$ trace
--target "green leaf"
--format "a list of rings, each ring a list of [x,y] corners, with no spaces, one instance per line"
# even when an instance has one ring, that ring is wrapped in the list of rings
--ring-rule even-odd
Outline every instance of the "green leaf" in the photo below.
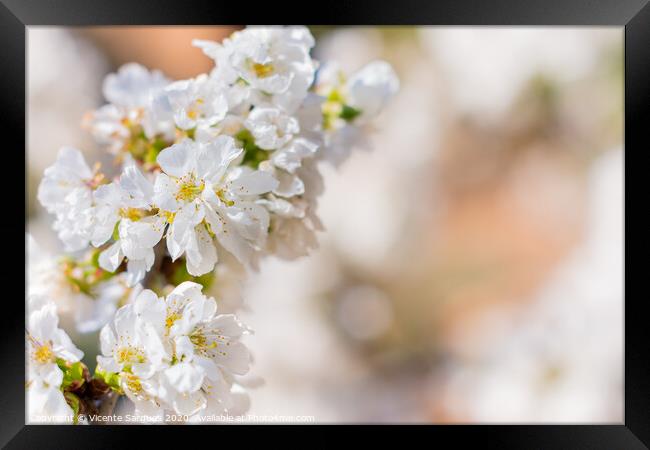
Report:
[[[171,144],[167,142],[167,141],[159,137],[157,137],[152,144],[152,148],[153,148],[158,152],[162,151],[162,150],[171,145]]]
[[[144,158],[144,162],[152,164],[155,164],[156,162],[159,151],[152,145],[153,146],[150,146]]]
[[[89,284],[83,280],[78,279],[71,276],[66,276],[66,279],[73,285],[81,292],[91,297],[92,297],[92,293],[91,288]]]
[[[71,363],[66,363],[64,360],[62,364],[57,358],[57,364],[63,372],[63,379],[62,386],[64,389],[74,385],[75,389],[79,387],[85,382],[83,375],[84,368],[83,363],[79,362]]]
[[[246,129],[242,129],[234,137],[239,140],[244,150],[244,157],[241,164],[257,169],[260,163],[267,160],[269,157],[270,152],[260,148],[255,144],[255,140],[250,131]]]
[[[94,249],[92,252],[90,262],[92,266],[96,269],[99,268],[99,256],[101,252],[101,249]]]
[[[363,112],[360,110],[347,105],[343,105],[342,108],[340,115],[341,118],[349,122],[353,120],[361,114]]]
[[[115,224],[112,236],[112,239],[116,241],[119,240],[119,225],[120,221],[118,220]]]
[[[121,394],[122,394],[122,390],[120,386],[120,379],[118,374],[111,372],[107,372],[97,369],[95,371],[94,377],[101,380],[113,390]]]
[[[56,362],[58,367],[63,371],[67,370],[67,363],[64,359],[60,358],[56,358]]]
[[[202,285],[204,289],[208,289],[211,286],[214,279],[214,271],[205,274],[200,276],[192,276],[187,270],[186,264],[184,260],[180,258],[179,263],[175,268],[170,278],[170,282],[175,285],[179,285],[185,281],[190,281],[198,283]]]

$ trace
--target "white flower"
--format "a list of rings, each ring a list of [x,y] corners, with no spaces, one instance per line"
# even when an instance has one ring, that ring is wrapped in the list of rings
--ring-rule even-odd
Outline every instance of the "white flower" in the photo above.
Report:
[[[235,148],[234,139],[227,136],[220,136],[210,142],[202,143],[185,140],[162,151],[158,157],[158,163],[164,172],[156,177],[154,203],[171,218],[167,238],[167,248],[173,260],[186,253],[188,272],[193,275],[201,275],[212,270],[217,260],[216,249],[213,240],[213,235],[224,248],[235,255],[240,261],[245,262],[253,248],[264,240],[268,225],[268,215],[265,210],[254,203],[255,197],[276,188],[277,182],[269,174],[240,167],[228,170],[232,162],[241,155],[242,149]]]
[[[135,165],[131,164],[125,167],[121,177],[118,181],[99,187],[95,193],[96,205],[93,210],[96,222],[92,244],[98,247],[110,239],[118,222],[118,240],[100,254],[99,261],[100,267],[111,272],[115,271],[126,256],[127,260],[127,281],[130,287],[141,281],[153,264],[155,257],[153,248],[161,240],[165,225],[165,219],[159,215],[151,214],[153,193],[153,185],[146,179]]]
[[[270,230],[265,249],[267,253],[275,255],[285,259],[294,259],[298,257],[307,255],[309,251],[317,247],[315,232],[324,229],[315,211],[317,204],[317,199],[323,191],[323,182],[321,174],[317,169],[317,160],[312,158],[305,161],[294,175],[285,172],[285,176],[291,176],[300,181],[303,193],[299,195],[284,195],[285,198],[269,195],[264,199],[258,200],[258,204],[265,206],[271,214]],[[260,165],[261,170],[269,170],[270,165],[265,162]],[[273,192],[277,192],[283,188],[282,183]],[[281,171],[275,170],[276,174]]]
[[[229,113],[224,118],[224,119],[214,126],[207,128],[197,128],[193,138],[197,142],[209,142],[221,135],[225,135],[235,137],[244,127],[244,122],[245,118],[239,115]]]
[[[121,66],[117,73],[111,73],[104,78],[103,89],[104,97],[110,103],[87,115],[84,119],[84,124],[100,144],[109,145],[109,150],[116,154],[123,149],[130,139],[134,138],[133,134],[141,132],[148,138],[152,138],[157,135],[164,136],[167,140],[173,138],[173,122],[155,115],[152,107],[155,97],[171,82],[160,71],[148,71],[145,67],[135,63],[131,63]]]
[[[239,339],[248,330],[232,315],[216,315],[217,306],[215,300],[202,295],[202,285],[190,282],[184,282],[173,290],[166,298],[159,298],[152,291],[144,290],[135,301],[119,310],[115,318],[113,327],[106,326],[101,333],[102,356],[98,356],[98,363],[104,372],[118,373],[123,390],[136,404],[136,410],[141,412],[170,409],[177,413],[190,415],[206,409],[213,410],[226,408],[233,403],[229,398],[234,375],[242,375],[248,371],[250,358],[248,351]]]
[[[63,374],[57,366],[56,371],[52,371],[50,381],[53,385],[37,384],[30,385],[27,390],[28,403],[27,404],[29,423],[45,423],[49,424],[64,423],[72,423],[74,416],[74,411],[66,401],[62,391],[57,387],[51,387],[57,384],[60,385],[63,379]]]
[[[284,113],[280,109],[269,107],[256,107],[251,112],[244,124],[251,133],[255,139],[255,144],[259,147],[265,150],[272,150],[277,149],[288,143],[292,138],[296,134],[301,130],[297,119]]]
[[[322,68],[319,72],[316,91],[328,99],[324,108],[339,107],[343,105],[353,108],[351,116],[344,117],[347,121],[364,123],[377,116],[399,89],[399,80],[392,66],[384,61],[378,60],[369,63],[347,78],[336,63],[330,63]]]
[[[92,203],[92,186],[94,174],[85,161],[83,156],[79,150],[69,147],[62,147],[59,151],[55,164],[46,169],[38,190],[38,199],[47,211],[56,215],[56,219],[53,226],[65,246],[66,251],[75,251],[80,250],[88,246],[92,228],[90,210]]]
[[[128,137],[133,131],[127,127],[141,126],[144,133],[147,137],[151,138],[158,134],[162,135],[169,139],[173,137],[173,127],[171,122],[154,114],[153,107],[154,102],[158,95],[171,81],[160,72],[156,70],[150,71],[137,63],[129,63],[121,66],[117,73],[107,75],[103,84],[103,94],[110,104],[100,109],[101,113],[97,117],[97,126],[111,128],[106,118],[117,119],[120,124],[113,122],[112,128],[123,127],[117,132],[123,135],[125,126]],[[118,111],[119,115],[112,111],[104,109],[112,106]]]
[[[30,379],[46,381],[57,358],[70,362],[77,362],[83,357],[83,353],[76,348],[66,333],[58,327],[58,317],[55,304],[40,297],[33,296],[29,300],[28,336],[30,355]]]
[[[158,70],[150,71],[138,64],[134,63],[129,63],[120,67],[117,73],[112,73],[106,76],[103,85],[103,93],[106,100],[118,106],[130,109],[143,108],[149,106],[153,96],[169,84],[169,80]]]
[[[102,355],[97,356],[98,368],[105,372],[119,374],[120,385],[126,394],[136,405],[136,411],[142,413],[155,412],[161,405],[155,400],[159,387],[157,380],[157,374],[166,364],[167,354],[163,342],[151,323],[145,322],[139,319],[138,302],[157,300],[157,296],[151,290],[143,290],[138,296],[133,303],[124,306],[118,310],[112,324],[102,328],[100,335],[100,342]]]
[[[316,143],[304,138],[299,137],[294,139],[273,154],[270,159],[275,166],[282,169],[291,174],[295,173],[297,169],[301,167],[303,159],[314,156],[319,147]]]
[[[295,110],[306,96],[308,88],[313,82],[316,65],[308,54],[315,41],[306,27],[249,27],[244,30],[235,33],[221,44],[214,42],[195,40],[194,45],[201,48],[205,54],[216,60],[216,69],[213,75],[222,79],[228,83],[234,83],[240,78],[254,89],[258,90],[270,97],[273,104],[291,112]]]
[[[300,125],[300,133],[280,149],[276,150],[270,157],[271,162],[277,167],[293,174],[302,166],[302,162],[304,158],[312,158],[316,156],[317,152],[322,146],[324,141],[323,136],[323,115],[322,110],[323,98],[311,92],[304,100],[300,107],[295,113],[295,117],[298,121]]]
[[[66,362],[78,362],[83,356],[83,352],[76,348],[66,333],[58,327],[58,318],[55,304],[41,297],[31,296],[28,303],[28,310],[29,314],[27,331],[28,373],[27,387],[28,399],[28,414],[31,422],[47,421],[48,417],[57,422],[70,421],[74,414],[72,409],[65,400],[61,387],[63,380],[63,373],[57,363],[57,359]]]
[[[322,142],[320,131],[322,124],[321,100],[318,96],[310,95],[305,99],[305,103],[298,109],[295,120],[300,122],[299,135],[289,135],[287,131],[295,132],[289,129],[275,126],[275,133],[270,133],[267,126],[262,121],[248,125],[261,140],[256,142],[257,145],[270,135],[273,140],[280,141],[282,145],[270,154],[268,161],[264,161],[259,165],[259,169],[271,173],[278,181],[278,185],[272,192],[278,196],[287,197],[302,196],[305,192],[304,183],[297,174],[305,158],[314,158]],[[256,108],[251,115],[255,119]],[[252,122],[249,116],[248,123]]]
[[[82,125],[89,130],[98,144],[107,146],[112,153],[118,153],[123,147],[125,143],[132,133],[128,125],[138,123],[142,113],[138,110],[134,110],[125,112],[122,108],[112,104],[107,104],[94,111],[88,113],[83,117]]]
[[[28,296],[47,296],[56,306],[58,315],[64,319],[71,317],[78,333],[90,333],[98,330],[113,318],[115,312],[121,304],[129,303],[135,294],[139,292],[140,287],[131,288],[127,285],[126,274],[118,274],[105,280],[95,281],[97,276],[102,277],[101,271],[89,272],[80,267],[70,268],[70,262],[56,258],[52,255],[40,249],[32,237],[28,236],[28,288]],[[84,293],[79,289],[79,285],[74,283],[79,276],[89,288]]]
[[[399,89],[399,80],[391,65],[384,61],[373,61],[352,75],[347,82],[348,100],[348,105],[360,111],[359,120],[368,120],[373,118],[379,114],[379,113]]]
[[[141,378],[149,378],[162,366],[165,353],[162,341],[151,324],[139,322],[136,305],[144,298],[153,296],[157,299],[151,290],[143,290],[133,303],[124,306],[118,310],[114,318],[112,326],[107,325],[101,329],[100,337],[102,356],[98,356],[98,362],[104,371],[115,373],[124,372],[129,372]]]
[[[182,414],[192,414],[206,406],[211,398],[223,401],[230,391],[230,374],[244,375],[248,370],[250,357],[248,351],[239,339],[246,330],[233,315],[216,315],[217,306],[214,299],[205,297],[201,292],[201,285],[189,282],[184,282],[173,290],[166,298],[164,321],[162,331],[172,343],[175,363],[164,371],[164,378],[177,393],[172,402],[175,410]]]
[[[322,158],[337,167],[347,159],[352,149],[356,148],[360,149],[369,148],[367,138],[369,121],[377,116],[399,88],[399,81],[392,67],[384,61],[375,61],[368,64],[347,79],[344,73],[333,62],[325,66],[319,71],[318,81],[315,88],[316,92],[325,98],[322,108],[325,118],[324,129],[324,151],[320,152]]]
[[[297,217],[285,216],[281,214],[277,214],[273,216],[271,227],[273,231],[270,236],[267,242],[266,251],[282,259],[291,260],[308,255],[310,251],[318,248],[318,242],[314,231],[318,229],[303,217]],[[305,214],[298,210],[298,214]]]
[[[211,127],[223,119],[228,111],[228,102],[222,86],[213,79],[203,74],[194,79],[183,80],[170,84],[156,100],[155,105],[159,116],[172,116],[177,126],[183,130],[187,130],[199,127]]]
[[[138,209],[150,209],[153,195],[153,184],[145,178],[135,164],[130,164],[125,167],[119,180],[106,185],[99,186],[94,193],[95,206],[93,212],[95,222],[92,237],[92,244],[97,247],[105,243],[112,235],[116,224],[122,217],[131,218],[139,213]]]
[[[320,158],[336,167],[338,167],[349,158],[352,150],[370,150],[371,146],[367,131],[354,124],[343,123],[337,128],[328,132],[325,136],[325,142],[322,150],[319,154]]]
[[[119,222],[118,229],[119,239],[100,254],[99,261],[100,267],[110,272],[115,272],[126,256],[127,259],[127,282],[129,286],[133,286],[141,281],[153,265],[155,258],[154,248],[161,239],[166,225],[165,218],[159,214],[140,218],[122,218]]]
[[[278,196],[285,197],[292,197],[304,194],[305,188],[303,181],[296,175],[277,168],[272,165],[271,161],[264,161],[259,165],[259,169],[272,175],[278,182],[277,186],[273,189],[272,193]],[[266,198],[257,202],[259,204],[265,204]]]
[[[111,320],[120,306],[132,302],[142,289],[141,285],[132,286],[129,282],[128,275],[124,273],[120,273],[108,279],[97,284],[92,291],[91,296],[79,292],[76,297],[77,300],[74,309],[74,317],[76,328],[79,333],[90,333],[99,330]]]
[[[324,186],[318,163],[325,159],[338,163],[364,142],[370,119],[376,116],[400,86],[391,66],[378,60],[347,79],[335,70],[322,70],[317,85],[313,87],[317,64],[309,55],[315,41],[306,27],[248,27],[220,43],[193,41],[216,63],[211,73],[174,82],[137,64],[127,64],[105,78],[103,88],[108,103],[85,118],[95,138],[115,154],[122,173],[110,181],[87,165],[78,149],[62,148],[55,164],[46,170],[37,196],[46,209],[57,217],[53,226],[69,252],[93,245],[85,257],[47,258],[29,266],[29,294],[45,292],[61,312],[73,315],[78,331],[89,332],[102,327],[98,373],[116,390],[131,399],[137,412],[163,421],[166,410],[182,414],[199,423],[210,416],[244,411],[250,400],[241,390],[251,357],[240,339],[248,330],[230,312],[241,306],[241,286],[250,268],[257,268],[262,257],[271,254],[290,259],[304,255],[317,246],[315,232],[323,229],[315,211]],[[62,391],[62,360],[72,362],[80,354],[59,327],[53,306],[30,306],[30,357],[39,363],[31,365],[30,404],[50,413],[71,416],[72,393]],[[174,288],[172,282],[208,274],[221,304],[203,294],[200,284],[185,282]],[[160,293],[170,293],[163,298],[137,284],[142,281]],[[158,257],[160,271],[147,277]],[[172,263],[183,256],[185,267]]]

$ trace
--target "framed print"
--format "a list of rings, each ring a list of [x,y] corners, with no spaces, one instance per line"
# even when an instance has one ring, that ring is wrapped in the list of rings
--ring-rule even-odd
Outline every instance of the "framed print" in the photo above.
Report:
[[[319,432],[323,425],[404,425],[384,429],[500,448],[642,449],[650,445],[649,370],[643,296],[628,289],[644,278],[629,275],[630,247],[633,205],[628,199],[644,165],[631,163],[647,146],[650,8],[644,0],[460,3],[419,4],[409,1],[379,6],[365,2],[333,4],[306,18],[296,13],[302,8],[163,1],[101,2],[1,0],[4,69],[1,73],[5,157],[5,218],[0,225],[7,244],[25,236],[25,302],[6,295],[3,334],[2,445],[13,448],[86,446],[105,449],[128,444],[136,434],[239,432],[233,425],[266,425],[264,431]],[[7,287],[15,286],[16,252],[5,244],[4,263]],[[17,186],[24,182],[25,229],[20,231],[11,212],[21,209]]]

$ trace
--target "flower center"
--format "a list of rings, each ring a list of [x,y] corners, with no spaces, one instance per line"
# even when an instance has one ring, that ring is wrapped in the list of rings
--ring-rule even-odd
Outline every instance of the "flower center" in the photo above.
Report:
[[[257,63],[253,63],[252,66],[254,72],[258,78],[264,78],[268,77],[272,75],[274,71],[274,67],[272,63],[263,64]]]
[[[190,336],[190,340],[196,347],[201,348],[205,347],[207,342],[207,341],[206,337],[202,334],[198,333],[200,334],[193,334]]]
[[[52,350],[49,345],[45,344],[37,347],[33,353],[33,359],[37,362],[43,364],[50,362],[54,360],[54,355]]]
[[[130,346],[128,347],[122,347],[117,350],[116,358],[118,362],[122,364],[127,363],[131,363],[135,362],[139,363],[143,363],[145,360],[144,354],[138,349]]]
[[[168,330],[172,327],[175,322],[181,318],[181,314],[180,314],[176,312],[172,312],[167,314],[165,321],[165,325],[167,330]]]
[[[217,196],[225,205],[230,207],[234,205],[236,203],[232,200],[229,200],[226,196],[226,192],[222,189],[221,189],[214,191]]]
[[[195,120],[200,116],[202,105],[206,102],[201,98],[197,98],[190,107],[187,113],[187,115],[190,119]]]
[[[190,340],[194,346],[195,350],[206,355],[209,350],[215,349],[219,346],[219,342],[216,340],[221,340],[227,345],[229,345],[222,336],[214,335],[210,334],[211,339],[208,338],[202,328],[196,328],[189,336]]]
[[[143,389],[139,377],[135,376],[135,375],[127,373],[123,375],[126,386],[132,393],[137,394],[142,393]]]
[[[160,214],[169,224],[173,223],[175,217],[175,213],[173,212],[171,212],[162,210],[161,209]]]
[[[198,185],[195,178],[193,175],[188,177],[184,177],[180,179],[178,190],[175,196],[177,200],[182,201],[190,202],[197,198],[201,193],[206,185],[202,180]]]
[[[120,217],[128,219],[132,221],[137,221],[141,219],[147,215],[144,210],[139,209],[130,207],[126,208],[120,208],[119,213]]]

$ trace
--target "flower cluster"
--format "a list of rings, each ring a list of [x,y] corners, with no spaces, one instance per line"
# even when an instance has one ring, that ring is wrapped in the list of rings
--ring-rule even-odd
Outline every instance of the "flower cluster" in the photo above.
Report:
[[[163,410],[172,410],[181,415],[190,416],[198,414],[219,415],[227,411],[234,403],[231,393],[236,375],[243,375],[249,370],[249,352],[238,339],[249,331],[231,314],[217,314],[217,301],[202,295],[202,285],[191,282],[183,282],[165,297],[158,297],[152,290],[143,290],[134,302],[120,309],[111,324],[104,327],[101,332],[101,347],[102,355],[98,357],[98,370],[103,373],[110,373],[114,380],[114,387],[122,391],[135,403],[136,413],[162,417]]]
[[[29,415],[32,422],[44,422],[50,420],[54,422],[72,422],[75,412],[67,400],[74,397],[65,390],[75,381],[71,376],[72,368],[79,372],[81,368],[79,361],[83,356],[83,352],[76,348],[66,333],[58,325],[59,320],[54,303],[46,301],[43,297],[31,296],[28,303],[29,311],[27,331],[27,350],[28,372],[26,385],[27,389]],[[80,372],[77,378],[81,378]]]
[[[79,150],[63,147],[54,165],[46,170],[38,192],[38,200],[56,218],[53,226],[68,252],[85,252],[82,259],[68,259],[65,279],[77,294],[96,299],[105,313],[90,312],[92,324],[77,322],[78,328],[92,332],[115,316],[113,327],[102,330],[102,370],[120,379],[119,388],[141,408],[171,408],[188,415],[225,406],[233,375],[245,371],[243,346],[235,339],[244,331],[232,316],[215,316],[215,302],[202,296],[199,286],[221,294],[239,282],[242,274],[268,254],[290,259],[307,254],[316,244],[315,232],[322,228],[316,214],[317,198],[323,191],[320,163],[339,164],[355,146],[361,145],[369,124],[398,89],[399,81],[388,63],[372,62],[348,78],[334,65],[321,67],[310,55],[314,40],[307,27],[248,27],[219,43],[197,40],[192,43],[216,62],[212,72],[176,82],[136,64],[127,64],[105,78],[102,92],[109,103],[84,117],[84,126],[115,158],[121,170],[111,179],[98,164],[90,168]],[[224,343],[198,333],[219,328]],[[234,275],[235,284],[220,276],[214,284],[215,273]]]
[[[27,276],[30,294],[48,298],[56,304],[58,313],[73,318],[76,330],[81,333],[95,332],[110,321],[120,306],[130,303],[142,289],[142,285],[128,286],[126,272],[114,274],[101,269],[98,262],[100,249],[93,249],[77,257],[66,256],[59,258],[41,249],[31,236],[27,236],[28,258]]]

